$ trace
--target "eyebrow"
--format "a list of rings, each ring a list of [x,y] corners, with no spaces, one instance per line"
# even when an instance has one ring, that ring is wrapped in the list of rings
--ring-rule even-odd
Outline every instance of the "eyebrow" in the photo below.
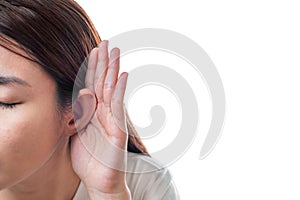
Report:
[[[17,77],[13,76],[0,76],[0,86],[3,85],[11,85],[16,84],[24,86],[31,87],[31,85],[25,81]]]

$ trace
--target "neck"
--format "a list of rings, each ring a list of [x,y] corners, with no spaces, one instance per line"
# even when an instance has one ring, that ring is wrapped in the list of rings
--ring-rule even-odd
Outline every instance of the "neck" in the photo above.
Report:
[[[68,146],[68,140],[64,144],[59,147],[52,156],[40,169],[25,180],[9,188],[0,191],[0,199],[13,200],[20,200],[18,199],[27,200],[37,199],[50,200],[57,199],[70,200],[73,198],[80,183],[80,180],[73,170],[71,162],[70,154],[70,150]]]

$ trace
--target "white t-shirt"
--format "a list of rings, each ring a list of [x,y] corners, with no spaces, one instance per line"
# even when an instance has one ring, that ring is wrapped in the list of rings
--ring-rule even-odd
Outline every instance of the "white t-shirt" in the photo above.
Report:
[[[178,195],[170,173],[166,168],[161,169],[160,165],[155,160],[150,157],[139,154],[133,153],[128,152],[127,172],[126,175],[127,184],[130,190],[132,196],[132,200],[180,200],[179,195]],[[89,200],[88,194],[85,187],[83,183],[81,182],[73,199],[74,200]],[[148,173],[138,173],[141,172],[146,172]]]

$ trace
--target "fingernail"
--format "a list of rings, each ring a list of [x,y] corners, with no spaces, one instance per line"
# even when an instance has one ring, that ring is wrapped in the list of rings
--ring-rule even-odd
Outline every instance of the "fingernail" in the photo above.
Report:
[[[112,57],[110,57],[112,60],[112,62],[119,58],[120,54],[120,50],[117,48],[113,48],[111,51],[110,56]]]
[[[108,41],[106,40],[104,40],[100,42],[99,47],[105,47],[108,43]]]
[[[126,72],[123,73],[126,74],[122,76],[126,76],[124,78],[126,84],[128,79],[129,74]]]

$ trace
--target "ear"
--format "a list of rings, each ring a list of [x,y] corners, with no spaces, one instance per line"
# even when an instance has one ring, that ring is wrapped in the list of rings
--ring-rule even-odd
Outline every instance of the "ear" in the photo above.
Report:
[[[96,109],[97,103],[95,95],[92,91],[86,88],[79,90],[78,96],[74,103],[73,104],[72,109],[72,113],[70,113],[70,115],[67,126],[68,126],[68,130],[66,134],[70,136],[74,135],[74,134],[79,132],[87,126],[94,114]]]

